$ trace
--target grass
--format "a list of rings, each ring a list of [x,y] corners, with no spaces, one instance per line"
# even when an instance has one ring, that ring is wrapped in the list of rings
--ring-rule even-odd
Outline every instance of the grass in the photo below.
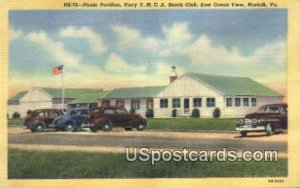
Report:
[[[9,118],[8,121],[8,125],[11,126],[20,126],[22,123],[23,119],[21,118]]]
[[[163,119],[157,118],[150,119],[151,118],[147,119],[148,125],[147,129],[153,129],[174,130],[179,131],[200,130],[208,130],[229,131],[235,131],[235,123],[236,119],[232,118],[222,118],[218,119],[210,118],[167,118]]]
[[[29,151],[17,149],[9,149],[8,170],[8,177],[11,179],[38,179],[77,178],[180,178],[203,177],[280,177],[287,176],[287,159],[281,159],[277,162],[196,162],[158,162],[154,167],[148,162],[127,162],[125,158],[125,154],[101,153],[68,152],[40,151]]]
[[[156,129],[172,131],[172,130],[177,131],[182,131],[203,130],[207,130],[228,131],[235,131],[235,120],[237,119],[232,118],[228,118],[226,119],[222,118],[218,119],[210,118],[149,118],[147,119],[148,125],[147,129]],[[8,125],[11,126],[20,126],[22,123],[23,118],[11,118],[13,119],[8,119]]]

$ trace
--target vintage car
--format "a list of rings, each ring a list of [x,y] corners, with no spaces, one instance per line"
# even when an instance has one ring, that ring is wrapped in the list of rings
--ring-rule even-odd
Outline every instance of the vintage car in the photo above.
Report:
[[[52,127],[62,130],[65,130],[70,132],[76,130],[80,130],[81,128],[81,126],[88,112],[88,109],[86,108],[71,108],[70,110],[69,108],[65,115],[57,117],[52,123],[53,124],[49,126]]]
[[[287,104],[273,104],[265,105],[261,107],[254,113],[248,114],[242,119],[238,119],[236,122],[236,130],[240,131],[242,137],[247,136],[247,133],[252,132],[265,132],[269,136],[273,134],[278,132],[282,132],[286,131],[288,126],[287,121],[288,108]]]
[[[39,109],[33,111],[26,116],[23,122],[23,126],[28,129],[29,129],[33,132],[40,132],[44,131],[45,128],[50,128],[51,124],[55,118],[59,117],[59,116],[63,115],[63,114],[62,110],[56,109]]]
[[[112,107],[98,107],[91,111],[89,113],[86,119],[85,120],[85,124],[88,124],[92,132],[96,132],[98,130],[108,131],[112,129],[112,127],[117,126],[122,127],[127,131],[132,130],[132,128],[136,128],[139,132],[145,129],[147,125],[146,119],[137,114],[128,113],[126,109],[118,107],[114,107],[110,106]]]

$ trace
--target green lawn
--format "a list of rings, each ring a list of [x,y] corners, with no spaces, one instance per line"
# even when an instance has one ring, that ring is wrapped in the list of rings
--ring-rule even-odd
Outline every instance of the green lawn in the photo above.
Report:
[[[208,130],[229,131],[235,131],[235,123],[236,119],[232,118],[225,118],[227,119],[222,118],[218,119],[210,118],[149,118],[147,119],[148,125],[147,129],[154,129],[181,131],[203,130]],[[8,119],[8,125],[11,126],[20,126],[22,123],[23,118],[15,118],[13,119]]]
[[[149,118],[147,119],[148,125],[147,129],[153,129],[174,130],[179,131],[200,130],[208,130],[229,131],[234,131],[235,129],[235,123],[236,119],[230,118],[225,119],[223,118],[218,119],[210,118],[167,118],[163,119],[155,118],[151,119]]]
[[[281,159],[277,162],[191,162],[158,162],[154,167],[148,162],[127,162],[125,159],[125,154],[101,153],[67,152],[33,151],[28,151],[16,149],[9,149],[8,170],[8,177],[11,179],[31,179],[35,178],[39,179],[48,178],[46,179],[67,178],[172,178],[211,177],[280,177],[287,176],[287,159]]]
[[[22,123],[23,119],[21,118],[9,118],[8,121],[8,125],[11,126],[20,126]]]

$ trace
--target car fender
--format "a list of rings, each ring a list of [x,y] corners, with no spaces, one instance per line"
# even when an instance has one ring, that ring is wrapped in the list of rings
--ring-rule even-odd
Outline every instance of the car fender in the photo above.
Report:
[[[260,125],[266,126],[271,123],[272,126],[276,128],[280,127],[280,120],[275,118],[269,118],[271,119],[265,118],[267,119],[261,119],[260,121]]]
[[[134,119],[130,121],[129,124],[131,127],[135,127],[139,125],[141,123],[145,125],[146,127],[146,123],[145,120],[141,119]]]
[[[46,123],[40,120],[32,120],[34,121],[30,122],[29,128],[30,128],[40,123],[44,125],[46,128]]]
[[[103,125],[107,123],[111,123],[110,119],[106,118],[98,118],[96,119],[95,119],[93,123],[95,127],[96,126],[99,127],[99,128],[103,126]]]

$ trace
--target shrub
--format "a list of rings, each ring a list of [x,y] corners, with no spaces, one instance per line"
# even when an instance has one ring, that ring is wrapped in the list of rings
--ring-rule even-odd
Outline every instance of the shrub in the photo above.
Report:
[[[192,117],[198,117],[199,118],[200,117],[200,113],[199,109],[196,108],[192,110]]]
[[[178,110],[174,109],[172,111],[172,117],[177,117],[177,111]]]
[[[153,109],[148,109],[146,112],[145,116],[148,118],[153,118],[154,117],[154,113]]]
[[[219,108],[215,108],[213,112],[213,117],[215,118],[219,118],[221,116],[221,112]]]
[[[27,116],[28,115],[32,113],[32,110],[28,110],[27,112]]]
[[[12,116],[12,118],[20,118],[20,113],[16,112],[14,112]]]
[[[134,114],[135,113],[135,109],[131,108],[129,112],[130,113]]]

